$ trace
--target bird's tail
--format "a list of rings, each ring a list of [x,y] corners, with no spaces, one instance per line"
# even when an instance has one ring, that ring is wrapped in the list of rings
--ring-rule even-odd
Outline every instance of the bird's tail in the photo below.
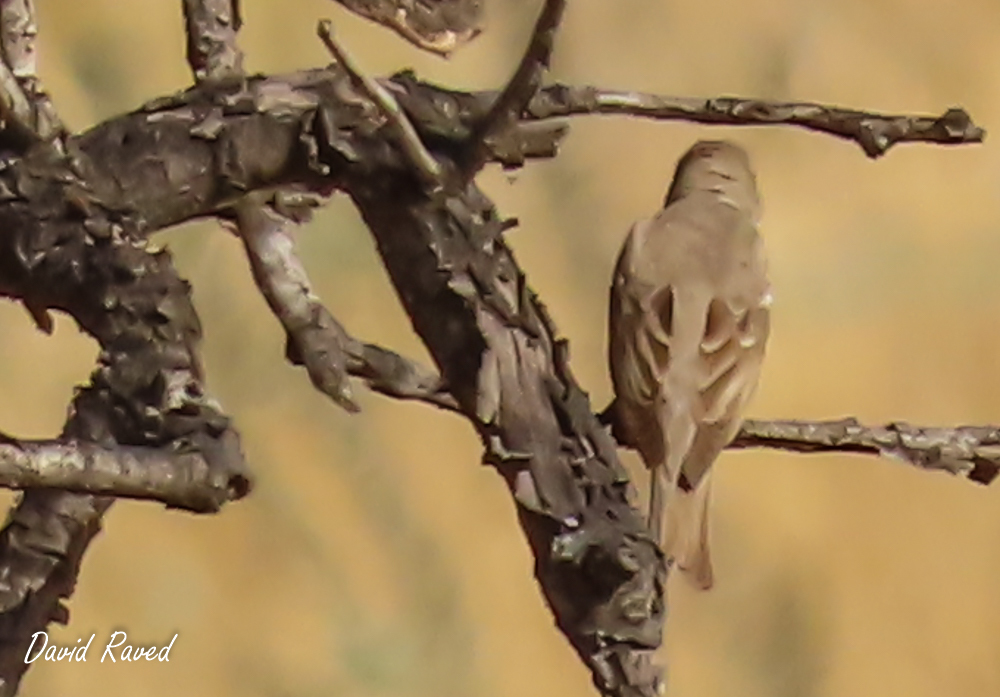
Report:
[[[714,577],[709,547],[708,510],[712,474],[707,473],[695,488],[686,491],[675,482],[668,481],[663,466],[652,469],[652,484],[650,500],[649,522],[650,528],[668,559],[673,559],[677,567],[702,590],[708,590],[713,585]]]

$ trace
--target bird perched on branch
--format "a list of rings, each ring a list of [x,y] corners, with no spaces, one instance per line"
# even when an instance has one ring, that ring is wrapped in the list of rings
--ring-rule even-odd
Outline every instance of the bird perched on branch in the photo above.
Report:
[[[625,442],[636,448],[651,473],[649,527],[665,553],[702,588],[712,587],[713,575],[708,543],[709,470],[717,457],[739,432],[744,408],[756,388],[769,332],[769,309],[772,299],[763,244],[757,230],[761,205],[749,157],[740,146],[724,141],[699,141],[679,161],[662,209],[653,218],[632,225],[619,255],[610,292],[609,333],[609,363],[616,396],[612,415]]]

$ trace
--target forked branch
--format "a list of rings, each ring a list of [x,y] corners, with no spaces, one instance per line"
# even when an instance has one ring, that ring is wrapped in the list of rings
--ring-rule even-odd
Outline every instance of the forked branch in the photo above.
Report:
[[[422,401],[445,410],[456,411],[457,405],[437,373],[388,349],[362,342],[351,336],[314,293],[305,268],[298,256],[293,235],[298,221],[280,212],[289,194],[278,194],[273,205],[266,205],[256,197],[248,196],[236,206],[238,233],[244,245],[256,285],[287,333],[286,355],[293,364],[304,365],[314,386],[351,413],[359,411],[348,380],[348,375],[364,379],[370,389],[394,398]]]
[[[489,110],[478,122],[473,131],[463,160],[460,165],[463,182],[476,175],[488,160],[490,151],[488,142],[513,127],[519,120],[523,112],[538,90],[545,75],[549,68],[556,35],[566,4],[566,0],[546,0],[535,25],[531,38],[518,66],[508,83],[495,99]]]

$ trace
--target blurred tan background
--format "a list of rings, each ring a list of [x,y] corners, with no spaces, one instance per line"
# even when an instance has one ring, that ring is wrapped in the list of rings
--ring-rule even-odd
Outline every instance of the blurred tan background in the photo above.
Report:
[[[253,287],[237,242],[207,223],[164,234],[203,314],[210,387],[236,418],[259,485],[252,496],[215,517],[196,517],[134,502],[116,505],[85,561],[68,628],[53,632],[59,642],[97,633],[87,665],[35,664],[23,685],[22,695],[311,697],[315,695],[457,697],[594,695],[587,674],[556,630],[531,577],[531,559],[499,477],[479,464],[480,446],[464,421],[426,407],[363,394],[364,414],[350,417],[313,391],[304,373],[284,363],[282,334]],[[508,239],[572,345],[575,373],[600,407],[611,394],[604,361],[606,289],[615,253],[629,224],[658,206],[678,155],[698,137],[734,137],[751,149],[762,184],[776,303],[770,352],[753,417],[896,419],[943,425],[1000,422],[1000,149],[992,139],[980,147],[901,146],[873,163],[853,144],[790,128],[720,129],[634,120],[578,118],[560,159],[532,165],[512,178],[491,170],[481,180],[504,214],[522,219]],[[762,451],[725,454],[718,465],[713,524],[718,584],[706,595],[673,578],[666,646],[672,695],[680,697],[989,696],[1000,693],[1000,608],[1000,491],[870,458],[801,456]],[[554,79],[699,96],[726,94],[821,101],[882,111],[933,113],[961,104],[987,129],[1000,120],[1000,5],[981,0],[757,0],[577,0],[569,6],[554,61]],[[69,125],[78,130],[188,84],[179,1],[39,0],[42,76]],[[331,17],[358,62],[377,75],[412,65],[425,77],[464,87],[493,87],[510,74],[540,2],[490,0],[491,31],[449,63],[420,53],[324,0],[244,0],[243,44],[252,71],[287,71],[328,61],[313,31],[318,17]],[[349,202],[338,197],[301,236],[302,249],[322,297],[356,335],[426,358],[390,288],[365,230]],[[91,371],[96,346],[62,316],[53,339],[36,333],[21,307],[1,305],[0,428],[23,437],[56,434],[73,387]],[[147,646],[179,633],[168,664],[100,665],[101,644],[118,627]]]

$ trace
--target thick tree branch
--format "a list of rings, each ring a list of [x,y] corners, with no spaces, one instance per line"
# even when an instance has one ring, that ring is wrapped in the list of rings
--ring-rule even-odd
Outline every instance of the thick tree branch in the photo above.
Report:
[[[15,489],[56,489],[77,493],[160,501],[170,507],[181,508],[194,512],[215,512],[226,502],[243,497],[250,488],[246,478],[238,472],[223,473],[211,468],[203,455],[196,451],[174,451],[162,448],[120,446],[108,449],[88,441],[60,440],[19,441],[0,435],[0,487]]]
[[[589,668],[602,695],[646,697],[657,695],[662,677],[651,659],[662,635],[666,567],[639,514],[629,505],[628,483],[611,442],[594,417],[587,398],[568,370],[563,345],[503,240],[504,221],[474,184],[443,200],[413,187],[410,173],[381,171],[349,178],[345,185],[372,231],[385,264],[415,328],[430,351],[461,410],[478,430],[486,449],[485,457],[504,478],[516,503],[519,519],[535,556],[535,573],[559,626]]]
[[[538,90],[545,75],[549,68],[557,30],[566,6],[566,0],[546,0],[536,23],[530,41],[514,74],[492,104],[488,113],[479,120],[471,135],[467,151],[460,164],[461,173],[465,181],[475,176],[489,159],[490,153],[489,141],[509,129],[518,122],[522,113]]]
[[[217,404],[205,395],[196,347],[202,331],[189,297],[190,287],[176,275],[167,253],[148,251],[141,239],[147,226],[136,206],[117,208],[113,196],[103,197],[91,186],[84,171],[94,172],[78,143],[68,138],[64,149],[43,141],[8,166],[0,200],[2,226],[7,232],[0,243],[0,294],[24,300],[34,314],[57,308],[72,315],[81,328],[96,338],[103,349],[89,385],[77,391],[60,442],[77,444],[79,450],[63,465],[62,474],[73,484],[73,458],[86,470],[88,442],[112,449],[117,445],[152,446],[187,460],[193,480],[203,479],[214,492],[183,491],[183,483],[165,492],[206,512],[249,490],[249,480],[237,437]],[[73,593],[82,558],[114,499],[32,487],[24,495],[0,533],[0,677],[0,696],[13,696],[27,667],[22,659],[33,634],[54,621],[66,622],[69,613],[60,601]],[[154,468],[143,473],[149,484],[163,478],[154,461],[141,458],[131,463]],[[36,226],[43,207],[50,217],[44,231]],[[201,470],[189,454],[198,453],[205,466]],[[96,188],[107,192],[114,178]]]
[[[447,57],[454,51],[478,36],[483,28],[483,0],[335,0],[338,4],[359,15],[391,29],[419,48]]]
[[[969,115],[961,108],[952,108],[939,117],[880,114],[812,103],[787,103],[729,97],[701,98],[663,96],[640,92],[613,90],[583,86],[551,85],[540,91],[527,108],[525,118],[543,119],[576,115],[599,114],[618,114],[665,120],[679,120],[704,124],[752,126],[786,124],[829,134],[858,143],[869,157],[879,157],[899,142],[925,142],[941,144],[979,143],[985,138],[985,131],[973,123]]]

